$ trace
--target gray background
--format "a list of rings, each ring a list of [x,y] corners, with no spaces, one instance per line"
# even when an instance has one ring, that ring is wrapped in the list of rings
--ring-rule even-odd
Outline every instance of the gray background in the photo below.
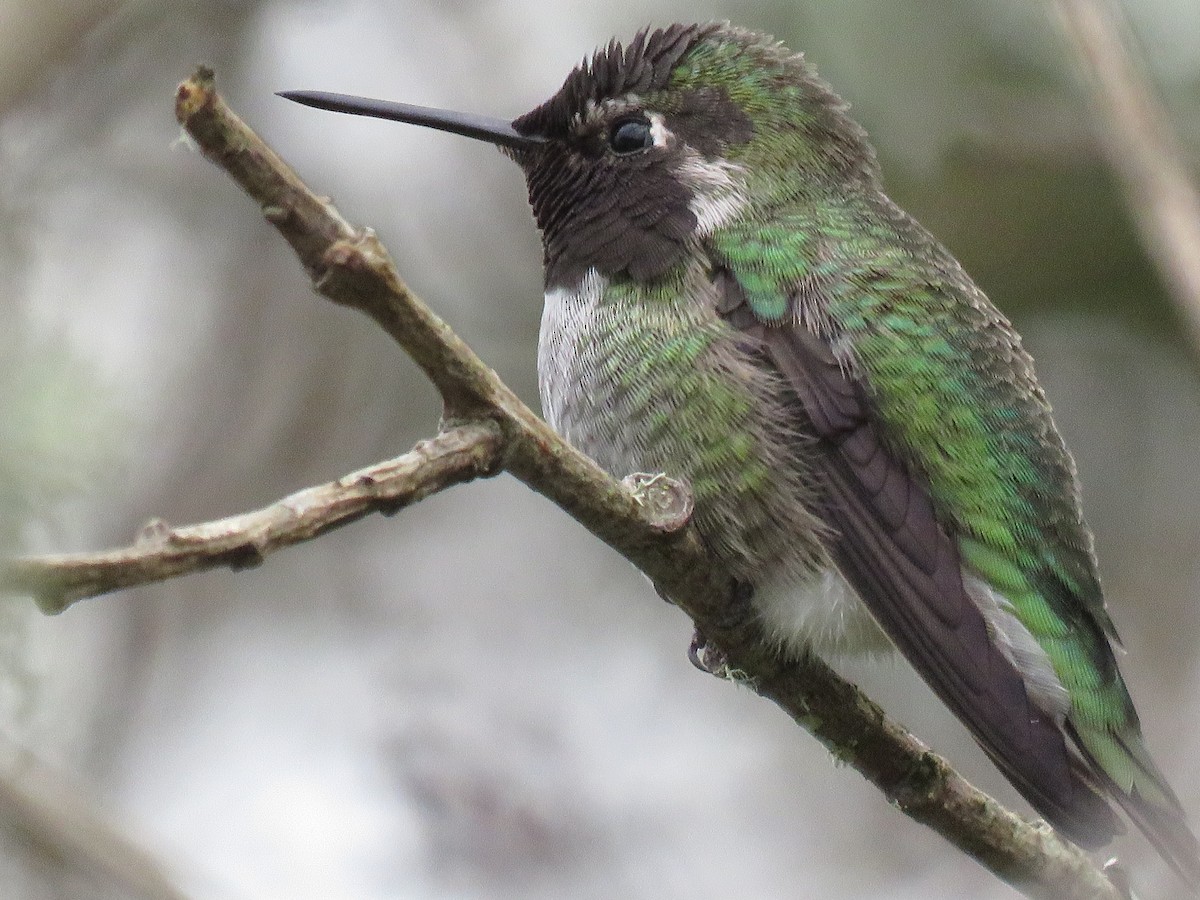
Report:
[[[64,11],[8,0],[0,14],[0,543],[11,552],[96,548],[127,541],[151,515],[179,524],[238,512],[402,451],[437,427],[437,397],[409,362],[369,320],[313,296],[289,251],[226,177],[181,143],[170,105],[175,84],[199,62],[212,63],[233,106],[352,221],[377,228],[407,280],[534,406],[540,248],[516,168],[488,146],[427,131],[306,110],[273,97],[280,88],[326,89],[515,116],[548,96],[586,52],[647,23],[723,18],[772,32],[815,62],[874,136],[892,195],[942,237],[1024,334],[1081,470],[1111,607],[1129,652],[1122,662],[1155,752],[1194,817],[1200,817],[1197,512],[1200,508],[1200,392],[1194,360],[1092,138],[1092,113],[1055,24],[1033,0],[561,3],[544,2],[82,2]],[[19,781],[23,747],[150,849],[197,898],[560,898],[1011,897],[1014,893],[900,813],[764,700],[694,671],[685,658],[689,624],[632,569],[555,508],[506,476],[444,493],[392,519],[372,518],[243,573],[216,572],[86,603],[48,620],[23,601],[0,602],[0,760]],[[1189,0],[1146,0],[1127,9],[1194,164],[1200,137],[1200,6]],[[967,735],[900,661],[838,665],[979,785],[1025,810]],[[0,828],[0,896],[26,898],[126,896],[26,840],[18,829]],[[1175,889],[1155,855],[1135,836],[1116,847],[1151,897]]]

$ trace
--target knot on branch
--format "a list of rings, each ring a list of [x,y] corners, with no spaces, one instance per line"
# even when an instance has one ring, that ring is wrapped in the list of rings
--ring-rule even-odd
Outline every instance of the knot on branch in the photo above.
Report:
[[[320,293],[339,304],[367,310],[378,307],[394,288],[392,282],[396,279],[394,266],[386,250],[372,228],[363,228],[352,237],[334,240],[320,257],[320,269],[312,273],[315,286]]]
[[[677,532],[687,525],[694,509],[694,499],[689,485],[685,482],[673,479],[664,474],[632,473],[621,481],[645,513],[652,527],[664,534]]]
[[[143,524],[135,536],[134,545],[140,549],[147,549],[165,546],[169,540],[173,530],[171,525],[165,520],[159,517],[153,517]]]

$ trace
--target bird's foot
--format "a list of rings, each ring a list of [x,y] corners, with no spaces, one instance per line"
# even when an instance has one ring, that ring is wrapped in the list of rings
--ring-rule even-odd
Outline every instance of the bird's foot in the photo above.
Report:
[[[726,627],[737,628],[743,627],[755,614],[752,602],[755,591],[752,583],[734,579],[730,593],[730,597],[725,609],[723,617],[723,623]]]
[[[710,643],[700,630],[696,628],[688,649],[688,659],[698,670],[714,676],[724,678],[728,670],[725,654],[718,648]]]
[[[720,678],[738,680],[736,673],[729,667],[727,655],[720,648],[709,641],[698,627],[694,632],[688,651],[688,658],[697,669]],[[726,620],[727,624],[735,626],[744,621],[745,617],[752,614],[750,603],[753,593],[753,587],[748,583],[739,581],[734,583],[730,601],[730,607]]]

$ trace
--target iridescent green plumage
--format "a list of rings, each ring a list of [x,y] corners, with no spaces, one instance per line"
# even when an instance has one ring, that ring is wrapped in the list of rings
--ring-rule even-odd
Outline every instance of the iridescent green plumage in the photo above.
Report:
[[[1162,805],[1178,804],[1142,746],[1136,712],[1116,666],[1108,639],[1117,637],[1103,601],[1089,534],[1082,518],[1074,464],[1052,422],[1049,407],[1016,334],[939,243],[877,190],[872,156],[863,153],[854,179],[823,180],[837,169],[807,144],[812,136],[782,120],[800,89],[771,85],[771,69],[732,42],[714,48],[678,74],[677,83],[722,84],[738,96],[767,136],[742,148],[731,146],[727,158],[745,166],[749,190],[758,202],[753,215],[723,227],[709,239],[736,274],[757,316],[775,322],[789,313],[789,300],[803,284],[821,293],[798,324],[819,331],[825,340],[852,347],[843,360],[864,384],[892,448],[927,482],[939,520],[954,533],[966,567],[1010,602],[1014,613],[1047,653],[1071,700],[1069,720],[1085,749],[1121,789]],[[824,114],[841,106],[810,81],[809,94],[820,97],[819,114],[808,117],[812,129],[829,128]],[[847,130],[846,144],[860,138],[856,128],[838,122],[830,131]]]
[[[734,573],[772,591],[836,564],[896,641],[1028,797],[1080,841],[1103,842],[1116,827],[1094,790],[1113,794],[1188,878],[1196,878],[1195,846],[1174,795],[1144,749],[1136,714],[1109,645],[1116,633],[1104,606],[1089,534],[1082,518],[1075,470],[1017,334],[942,247],[882,193],[873,153],[840,102],[800,59],[760,36],[722,29],[695,40],[656,90],[599,90],[583,104],[588,80],[577,75],[540,113],[574,103],[579,140],[636,110],[658,118],[665,169],[676,137],[675,176],[690,189],[696,245],[647,279],[606,260],[603,240],[563,232],[546,206],[597,200],[562,169],[572,161],[517,156],[529,175],[532,200],[547,242],[548,288],[555,288],[562,255],[578,257],[567,270],[606,280],[586,315],[595,323],[612,321],[623,338],[609,346],[611,327],[568,328],[575,344],[563,344],[561,296],[549,293],[541,362],[544,400],[557,426],[616,474],[646,467],[688,477],[697,487],[697,523]],[[902,560],[914,534],[935,534],[954,553],[954,584],[947,582],[936,551],[916,566],[977,608],[938,608],[937,585],[888,587],[887,559]],[[700,97],[732,109],[751,124],[748,140],[740,122],[701,143],[691,137]],[[612,48],[583,74],[612,83],[631,58]],[[996,681],[1005,665],[1021,682],[996,688],[999,713],[974,707],[992,702],[972,686]],[[621,400],[627,382],[659,405],[652,416]],[[767,377],[724,382],[711,369],[754,366]],[[940,622],[958,644],[931,647],[922,622]],[[850,397],[823,429],[822,390]],[[821,520],[810,528],[786,519],[797,506]],[[782,536],[829,547],[789,552],[781,543]],[[972,660],[981,636],[995,647],[992,658]],[[1075,742],[1080,758],[1051,734],[1059,727]],[[859,459],[840,443],[849,434],[865,449]],[[839,489],[822,483],[827,466],[842,481]],[[892,549],[855,547],[891,536]],[[780,416],[799,439],[770,429]],[[1006,743],[1009,726],[1031,731]],[[774,473],[764,490],[763,460]],[[728,329],[704,314],[714,308]],[[719,196],[723,178],[737,187]],[[515,125],[538,122],[539,110]]]
[[[1200,886],[1200,851],[1173,793],[1143,746],[1137,716],[1114,659],[1115,631],[1106,611],[1072,462],[1016,333],[943,247],[885,196],[866,135],[804,60],[763,35],[716,24],[641,32],[627,48],[614,42],[571,73],[556,96],[512,123],[324,94],[296,98],[316,105],[426,124],[496,142],[522,167],[545,250],[546,300],[539,351],[539,383],[547,421],[616,476],[659,470],[692,483],[696,525],[717,560],[750,588],[766,634],[783,653],[879,649],[884,632],[969,729],[1017,789],[1060,830],[1091,847],[1105,843],[1121,828],[1107,800],[1116,800],[1192,887]]]
[[[866,386],[894,451],[926,479],[940,520],[954,531],[965,567],[1010,601],[1014,613],[1046,651],[1071,699],[1070,719],[1085,747],[1126,792],[1136,783],[1144,796],[1167,804],[1165,785],[1142,749],[1136,713],[1119,674],[1107,639],[1117,637],[1103,602],[1088,533],[1082,522],[1073,462],[1054,429],[1047,404],[1013,330],[916,225],[892,208],[874,209],[852,212],[861,226],[879,223],[883,233],[873,242],[862,229],[852,242],[829,242],[828,235],[854,223],[831,224],[847,210],[825,211],[821,225],[784,213],[767,225],[740,222],[713,236],[712,244],[740,277],[754,310],[766,320],[778,319],[794,286],[807,277],[820,283],[825,306],[805,324],[853,347],[847,358]],[[909,248],[926,244],[927,257],[914,257],[912,248],[897,253],[897,233],[905,235]],[[943,274],[931,281],[929,259],[939,257]],[[999,371],[987,367],[1000,355],[1006,365]],[[1112,741],[1114,734],[1130,746],[1128,753]],[[853,256],[835,256],[848,247]]]

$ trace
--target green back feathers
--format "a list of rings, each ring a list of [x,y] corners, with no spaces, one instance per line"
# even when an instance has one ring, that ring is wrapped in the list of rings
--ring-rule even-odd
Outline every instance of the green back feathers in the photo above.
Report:
[[[790,314],[840,349],[846,365],[859,374],[897,452],[924,477],[943,523],[957,536],[966,565],[1015,604],[1018,617],[1038,639],[1078,639],[1080,613],[1096,636],[1081,648],[1062,651],[1060,676],[1070,680],[1080,654],[1107,671],[1104,635],[1112,633],[1095,570],[1090,537],[1082,521],[1073,463],[1051,421],[1050,411],[1015,332],[966,277],[949,255],[910,219],[884,199],[859,197],[772,214],[769,225],[744,220],[714,236],[713,245],[735,270],[757,314],[771,322]]]
[[[803,58],[768,36],[724,25],[693,46],[673,71],[669,86],[660,98],[648,99],[648,105],[693,91],[719,91],[754,124],[753,139],[724,148],[727,159],[744,165],[751,176],[761,176],[760,191],[779,185],[786,190],[798,177],[813,183],[831,178],[841,181],[873,181],[879,176],[875,155],[864,130],[846,114],[848,107]]]

